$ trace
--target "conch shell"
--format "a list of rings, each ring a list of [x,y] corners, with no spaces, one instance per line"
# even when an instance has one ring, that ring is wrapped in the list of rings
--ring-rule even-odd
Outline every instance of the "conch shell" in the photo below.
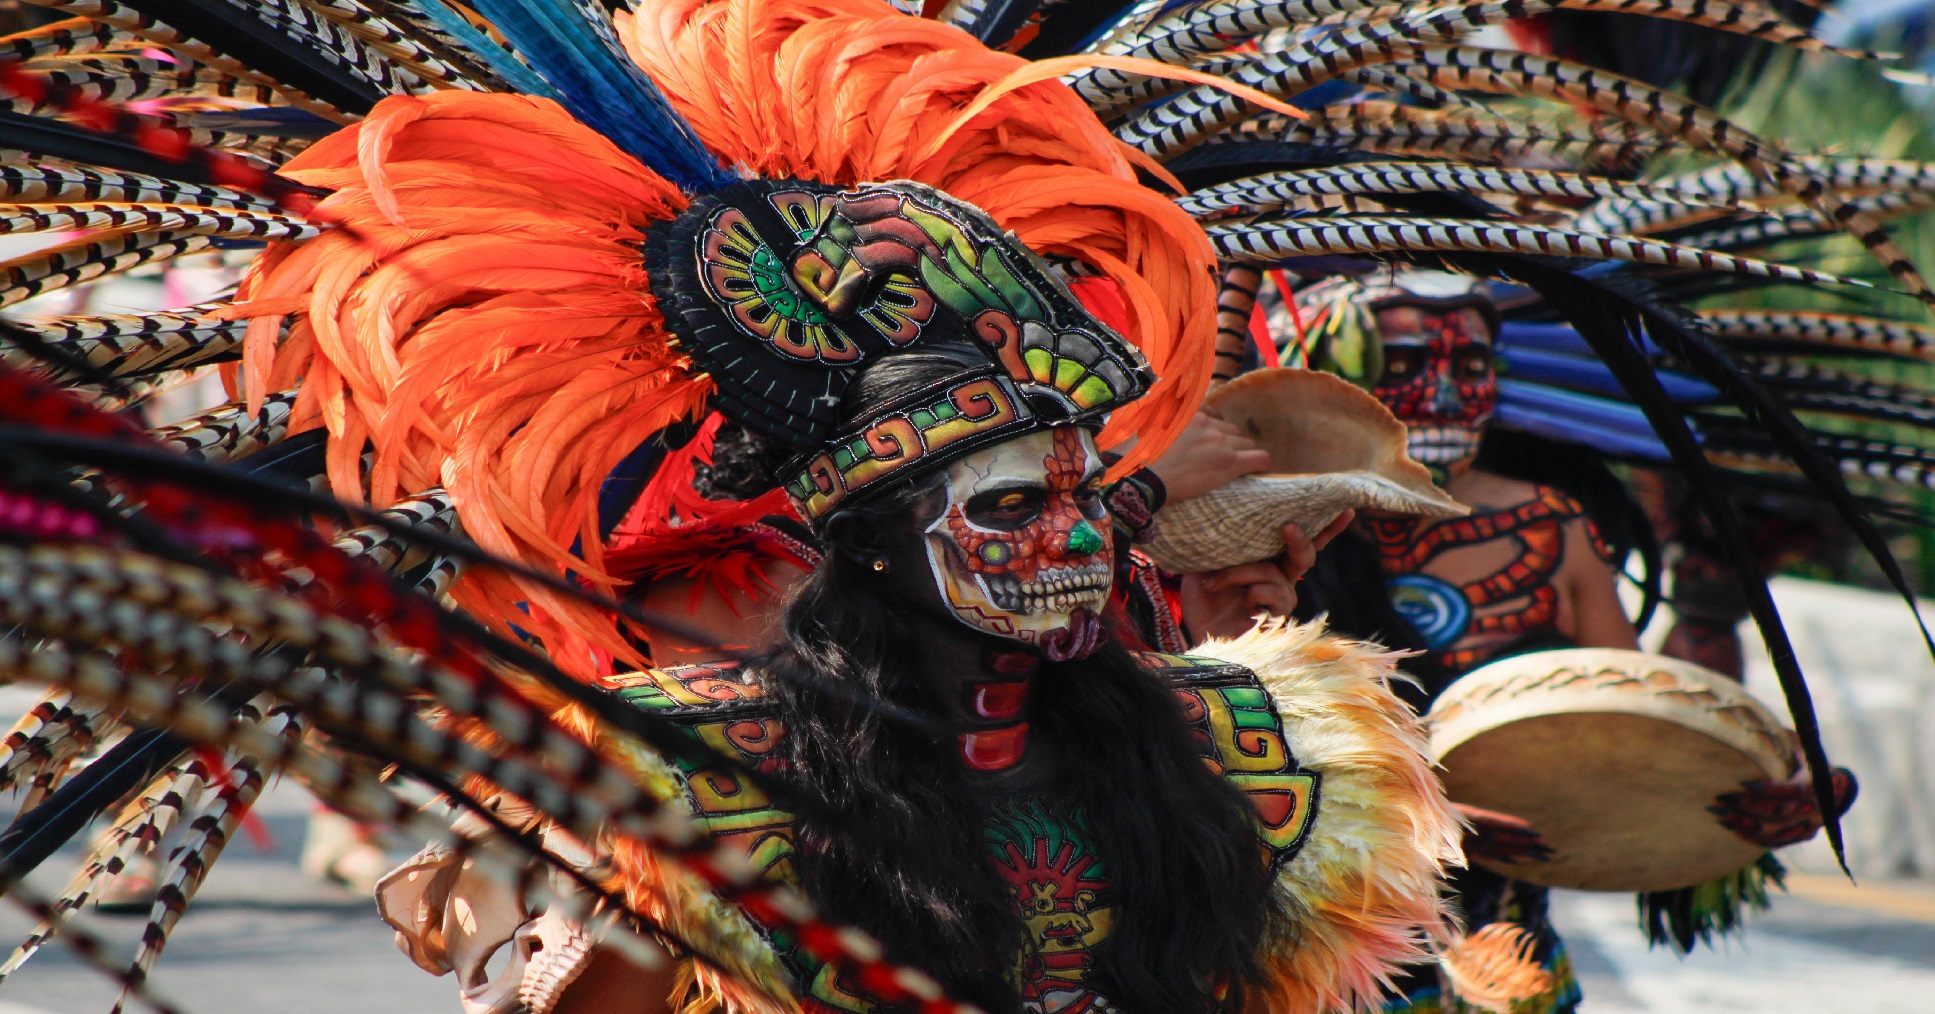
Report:
[[[1273,471],[1236,479],[1206,494],[1163,507],[1153,539],[1142,547],[1161,568],[1180,573],[1203,572],[1272,558],[1285,551],[1280,528],[1291,521],[1314,536],[1346,509],[1364,508],[1437,517],[1462,515],[1470,512],[1433,483],[1429,470],[1406,455],[1406,427],[1372,395],[1327,372],[1301,369],[1273,369],[1248,373],[1211,392],[1205,402],[1273,455]]]

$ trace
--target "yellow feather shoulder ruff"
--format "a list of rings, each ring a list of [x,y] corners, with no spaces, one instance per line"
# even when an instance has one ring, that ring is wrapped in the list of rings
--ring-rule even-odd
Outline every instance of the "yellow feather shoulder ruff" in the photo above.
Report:
[[[1246,1011],[1276,1014],[1324,1014],[1373,1008],[1390,990],[1392,973],[1403,964],[1432,960],[1431,948],[1447,939],[1452,926],[1439,892],[1445,867],[1463,864],[1460,826],[1426,752],[1426,741],[1416,714],[1389,690],[1399,653],[1327,634],[1322,625],[1270,620],[1234,640],[1211,640],[1192,653],[1250,667],[1270,693],[1282,718],[1285,741],[1303,768],[1320,773],[1322,789],[1313,825],[1302,849],[1279,873],[1275,886],[1288,917],[1271,927],[1261,958],[1266,980],[1248,999]]]

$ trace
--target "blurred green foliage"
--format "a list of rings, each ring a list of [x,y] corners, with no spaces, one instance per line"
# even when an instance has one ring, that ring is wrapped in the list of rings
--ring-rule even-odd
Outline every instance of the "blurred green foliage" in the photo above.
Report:
[[[1735,90],[1720,110],[1731,119],[1796,153],[1935,161],[1935,113],[1928,104],[1914,101],[1910,90],[1883,75],[1885,65],[1832,55],[1788,52],[1775,56],[1762,73]],[[1878,288],[1776,286],[1712,297],[1698,304],[1702,309],[1751,308],[1824,311],[1867,314],[1926,324],[1935,323],[1935,313],[1916,300],[1895,291],[1893,280],[1851,237],[1836,235],[1781,243],[1752,253],[1762,258],[1869,282]],[[1935,278],[1935,213],[1924,211],[1892,219],[1887,226],[1897,244],[1927,275]],[[1844,372],[1935,391],[1935,364],[1845,360],[1828,363]],[[1935,434],[1915,427],[1814,415],[1809,422],[1823,428],[1901,444],[1935,446]],[[1909,528],[1890,540],[1923,591],[1935,591],[1935,533]],[[1879,585],[1880,574],[1858,549],[1796,564],[1796,573]],[[1935,519],[1935,492],[1869,480],[1850,479],[1856,491],[1910,504],[1925,518]],[[1652,172],[1671,172],[1712,164],[1676,154],[1660,160]],[[1889,39],[1870,43],[1888,49]]]

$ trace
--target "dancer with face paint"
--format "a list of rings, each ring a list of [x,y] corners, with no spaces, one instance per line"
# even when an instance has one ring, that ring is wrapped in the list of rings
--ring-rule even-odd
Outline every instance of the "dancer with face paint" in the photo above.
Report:
[[[196,840],[174,854],[127,981],[136,990],[261,782],[286,770],[360,816],[434,831],[384,783],[338,761],[344,749],[413,771],[466,810],[460,841],[442,837],[380,892],[411,959],[457,975],[468,1009],[964,1010],[948,994],[994,1011],[1322,1011],[1371,1003],[1391,962],[1415,957],[1440,916],[1432,877],[1455,852],[1444,807],[1378,650],[1285,625],[1205,646],[1202,658],[1128,652],[1101,595],[1118,525],[1146,527],[1162,498],[1133,475],[1186,430],[1212,372],[1219,258],[1554,250],[1810,281],[1824,276],[1626,236],[1642,223],[1583,231],[1548,218],[1356,216],[1358,201],[1302,210],[1302,143],[1173,192],[1228,140],[1274,133],[1329,81],[1220,62],[1298,14],[1224,17],[1210,5],[842,0],[468,0],[190,0],[149,15],[49,0],[84,17],[6,39],[0,82],[15,107],[5,232],[83,233],[12,265],[1,304],[216,245],[266,243],[233,299],[148,315],[89,315],[5,328],[9,465],[5,539],[52,544],[5,547],[6,672],[58,684],[22,724],[15,776],[57,779],[70,751],[131,726],[122,778],[160,808],[128,807],[114,828],[133,851],[173,812]],[[1658,94],[1552,62],[1497,70],[1513,89],[1559,92],[1752,167],[1777,146]],[[147,443],[118,411],[172,372],[219,365],[236,402]],[[1866,215],[1784,160],[1773,178],[1868,245],[1907,284],[1922,285]],[[1352,94],[1343,143],[1400,153],[1435,127]],[[1547,189],[1556,181],[1493,168],[1504,120],[1438,153],[1477,161],[1432,184]],[[99,782],[70,778],[15,831],[44,843],[37,822],[99,814]],[[59,932],[119,854],[90,856],[18,958]],[[1385,7],[1349,16],[1366,31],[1414,34],[1415,15]],[[613,963],[652,939],[677,949],[658,974]],[[1417,184],[1366,165],[1338,184],[1359,193]],[[238,774],[237,794],[202,792],[210,749]],[[727,638],[677,622],[696,591]],[[1561,186],[1611,196],[1627,186],[1586,172]],[[1083,58],[1034,66],[1001,45]],[[645,584],[648,614],[613,604]],[[1128,456],[1098,471],[1097,445]],[[179,66],[151,74],[155,46]]]
[[[1480,279],[1434,271],[1402,270],[1318,283],[1296,293],[1293,306],[1301,325],[1272,328],[1289,356],[1359,381],[1407,425],[1410,456],[1434,470],[1447,492],[1474,510],[1466,517],[1428,518],[1367,513],[1316,569],[1311,609],[1328,609],[1340,629],[1423,651],[1404,665],[1421,682],[1411,701],[1422,711],[1459,676],[1507,655],[1571,646],[1634,649],[1637,637],[1617,595],[1613,551],[1584,507],[1565,491],[1478,468],[1478,453],[1500,399],[1493,346],[1499,318],[1488,291]],[[1538,987],[1522,999],[1524,1011],[1557,1014],[1575,1009],[1581,995],[1562,943],[1546,918],[1548,890],[1474,867],[1454,875],[1459,907],[1472,934],[1491,926],[1512,932],[1488,940],[1526,946]],[[1817,811],[1794,803],[1806,794],[1804,775],[1788,783],[1756,783],[1714,801],[1712,810],[1728,829],[1768,849],[1811,837],[1821,827]],[[1535,828],[1510,815],[1460,807],[1472,828],[1466,850],[1506,865],[1550,851]],[[1454,1009],[1439,965],[1414,968],[1403,982],[1406,996],[1385,1006],[1386,1014],[1437,1014]],[[1352,576],[1362,570],[1380,574],[1383,588],[1368,594]]]
[[[655,292],[677,295],[672,327],[696,364],[732,364],[712,373],[720,420],[693,438],[749,448],[775,505],[804,523],[818,558],[778,618],[779,643],[751,658],[603,676],[598,685],[771,777],[781,795],[720,764],[682,767],[683,800],[702,827],[772,882],[798,886],[833,919],[863,928],[897,960],[920,964],[956,998],[1002,1011],[1317,1011],[1371,1000],[1392,961],[1416,955],[1441,928],[1433,881],[1456,851],[1450,813],[1424,760],[1415,720],[1385,684],[1391,661],[1381,650],[1280,623],[1205,648],[1205,657],[1129,652],[1104,614],[1117,569],[1107,467],[1094,439],[1107,419],[1147,393],[1153,376],[1138,352],[1092,314],[1044,264],[974,206],[909,181],[850,188],[766,180],[700,199],[649,234]],[[456,856],[432,849],[386,879],[378,901],[414,956],[431,969],[567,928],[470,885]],[[541,993],[540,1010],[674,1009],[694,988],[758,1011],[763,1003],[706,965],[686,960],[652,973],[592,947],[537,947],[507,980],[465,963],[469,999]],[[891,1009],[880,984],[852,976],[755,915],[729,924],[791,1000],[810,1012]],[[593,845],[586,864],[615,863],[648,909],[678,911],[680,881]]]
[[[1357,359],[1370,391],[1407,425],[1410,456],[1433,469],[1446,491],[1475,512],[1463,518],[1365,517],[1358,530],[1374,544],[1393,606],[1424,642],[1429,662],[1449,673],[1462,673],[1503,652],[1550,646],[1553,638],[1578,645],[1633,649],[1637,638],[1618,600],[1610,550],[1580,502],[1560,491],[1474,467],[1480,444],[1499,399],[1492,344],[1497,317],[1481,282],[1468,276],[1413,270],[1320,284],[1297,294],[1297,303],[1313,341],[1326,343],[1330,360]]]

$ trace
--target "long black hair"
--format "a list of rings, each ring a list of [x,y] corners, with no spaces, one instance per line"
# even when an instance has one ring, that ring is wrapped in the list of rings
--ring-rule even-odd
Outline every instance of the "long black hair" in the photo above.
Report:
[[[860,842],[805,818],[797,828],[797,866],[803,885],[832,918],[860,926],[884,942],[890,955],[936,975],[955,997],[997,1012],[1019,1009],[1014,979],[1024,926],[984,840],[994,799],[973,784],[949,737],[883,715],[824,688],[836,683],[926,716],[950,713],[903,618],[906,603],[889,600],[886,583],[865,564],[870,554],[844,542],[840,533],[907,529],[936,505],[941,480],[932,474],[869,498],[852,524],[832,528],[826,560],[795,593],[784,617],[785,642],[757,665],[789,731],[782,746],[792,781],[853,823],[875,832]],[[1052,811],[1081,814],[1110,873],[1114,895],[1112,934],[1095,952],[1094,986],[1126,1012],[1187,1012],[1213,1009],[1207,991],[1218,984],[1239,991],[1255,975],[1255,954],[1272,899],[1249,805],[1228,783],[1208,770],[1190,743],[1174,698],[1158,677],[1112,640],[1087,660],[1043,664],[1036,677],[1030,735],[1054,745],[1060,768],[1043,801]],[[849,393],[845,415],[858,419],[899,391],[955,373],[962,364],[943,357],[902,355],[876,368]]]

